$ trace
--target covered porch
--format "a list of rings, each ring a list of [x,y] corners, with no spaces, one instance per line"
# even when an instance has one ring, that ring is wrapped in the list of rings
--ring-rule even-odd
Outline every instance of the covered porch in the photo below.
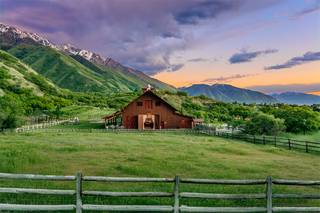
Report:
[[[118,111],[110,115],[106,115],[108,116],[103,117],[105,125],[105,128],[108,128],[110,126],[122,126],[122,120],[123,122],[122,116],[122,112],[120,111]]]

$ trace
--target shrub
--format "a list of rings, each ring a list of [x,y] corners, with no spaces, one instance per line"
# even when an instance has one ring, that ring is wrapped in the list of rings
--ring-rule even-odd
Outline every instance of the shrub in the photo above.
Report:
[[[22,122],[21,116],[23,112],[23,110],[16,100],[10,96],[6,95],[6,96],[0,98],[0,129],[6,129],[18,127]]]
[[[287,106],[283,108],[282,108],[274,113],[276,117],[283,119],[289,133],[290,132],[297,133],[302,132],[306,133],[306,132],[319,130],[320,126],[320,114],[307,107],[296,107]]]
[[[275,135],[279,133],[284,130],[285,130],[284,120],[282,119],[276,118],[272,115],[270,115],[260,112],[258,112],[253,115],[251,119],[246,122],[245,127],[245,132],[251,134],[256,134],[263,135],[261,134],[271,135]]]

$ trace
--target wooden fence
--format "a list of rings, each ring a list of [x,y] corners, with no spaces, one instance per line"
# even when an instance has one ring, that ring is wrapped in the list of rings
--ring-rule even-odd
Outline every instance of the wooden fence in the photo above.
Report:
[[[40,124],[27,125],[17,128],[13,130],[6,130],[8,131],[21,132],[33,131],[34,130],[43,129],[51,127],[62,124],[70,122],[74,122],[70,119],[66,119],[68,120],[56,120],[47,122],[39,123]]]
[[[320,206],[306,207],[292,207],[278,207],[273,205],[273,200],[277,198],[286,199],[320,199],[320,190],[315,194],[283,194],[273,193],[273,185],[304,186],[320,186],[320,180],[315,181],[307,180],[294,180],[274,179],[268,176],[266,179],[250,180],[233,180],[211,179],[199,179],[181,178],[177,176],[174,178],[148,178],[118,177],[84,176],[79,172],[74,176],[37,175],[29,174],[16,174],[0,173],[0,179],[12,180],[33,180],[56,181],[73,181],[75,184],[75,188],[71,190],[51,189],[17,188],[0,188],[0,193],[26,194],[27,197],[29,194],[52,195],[64,195],[75,196],[76,202],[66,205],[37,205],[15,204],[8,204],[0,203],[0,211],[74,211],[78,213],[88,210],[94,211],[121,212],[171,212],[175,213],[182,212],[195,212],[199,213],[210,212],[265,212],[269,213],[276,212],[320,212]],[[169,192],[121,192],[99,191],[89,191],[83,190],[82,186],[84,182],[125,182],[142,183],[151,182],[171,184],[173,190]],[[197,184],[220,185],[256,185],[265,186],[265,193],[235,194],[222,194],[194,192],[182,192],[180,186],[184,184]],[[101,205],[82,203],[85,196],[116,197],[166,197],[172,199],[172,205]],[[189,206],[182,205],[181,198],[188,199],[226,199],[224,200],[236,199],[246,200],[257,199],[264,200],[266,204],[262,207],[211,207]]]
[[[304,151],[308,153],[320,153],[320,142],[315,142],[299,140],[281,137],[275,136],[257,135],[253,135],[245,134],[237,132],[236,133],[219,131],[214,130],[213,128],[208,127],[206,128],[199,128],[201,129],[197,130],[204,134],[209,135],[222,137],[226,138],[237,139],[255,144],[270,145],[272,145],[276,147],[281,147],[286,148],[290,150],[293,150]]]

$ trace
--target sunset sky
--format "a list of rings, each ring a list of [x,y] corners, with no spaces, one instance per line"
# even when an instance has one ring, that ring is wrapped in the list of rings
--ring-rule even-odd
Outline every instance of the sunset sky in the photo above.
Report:
[[[187,0],[66,0],[62,1],[54,0],[0,0],[0,22],[13,25],[29,31],[35,32],[58,44],[70,43],[78,47],[94,51],[104,56],[113,58],[126,65],[140,70],[158,79],[176,86],[186,86],[197,83],[226,83],[236,86],[250,88],[269,93],[274,92],[290,91],[311,92],[320,91],[320,0]]]

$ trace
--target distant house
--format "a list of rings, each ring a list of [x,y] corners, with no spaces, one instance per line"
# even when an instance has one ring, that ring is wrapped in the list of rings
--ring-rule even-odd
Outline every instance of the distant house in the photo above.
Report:
[[[143,94],[131,102],[125,107],[123,109],[112,114],[104,117],[106,128],[110,124],[117,124],[127,129],[138,129],[142,130],[147,129],[165,129],[188,128],[193,128],[195,124],[195,121],[192,117],[180,114],[176,109],[156,94],[154,92],[152,88],[149,86],[145,88]]]

